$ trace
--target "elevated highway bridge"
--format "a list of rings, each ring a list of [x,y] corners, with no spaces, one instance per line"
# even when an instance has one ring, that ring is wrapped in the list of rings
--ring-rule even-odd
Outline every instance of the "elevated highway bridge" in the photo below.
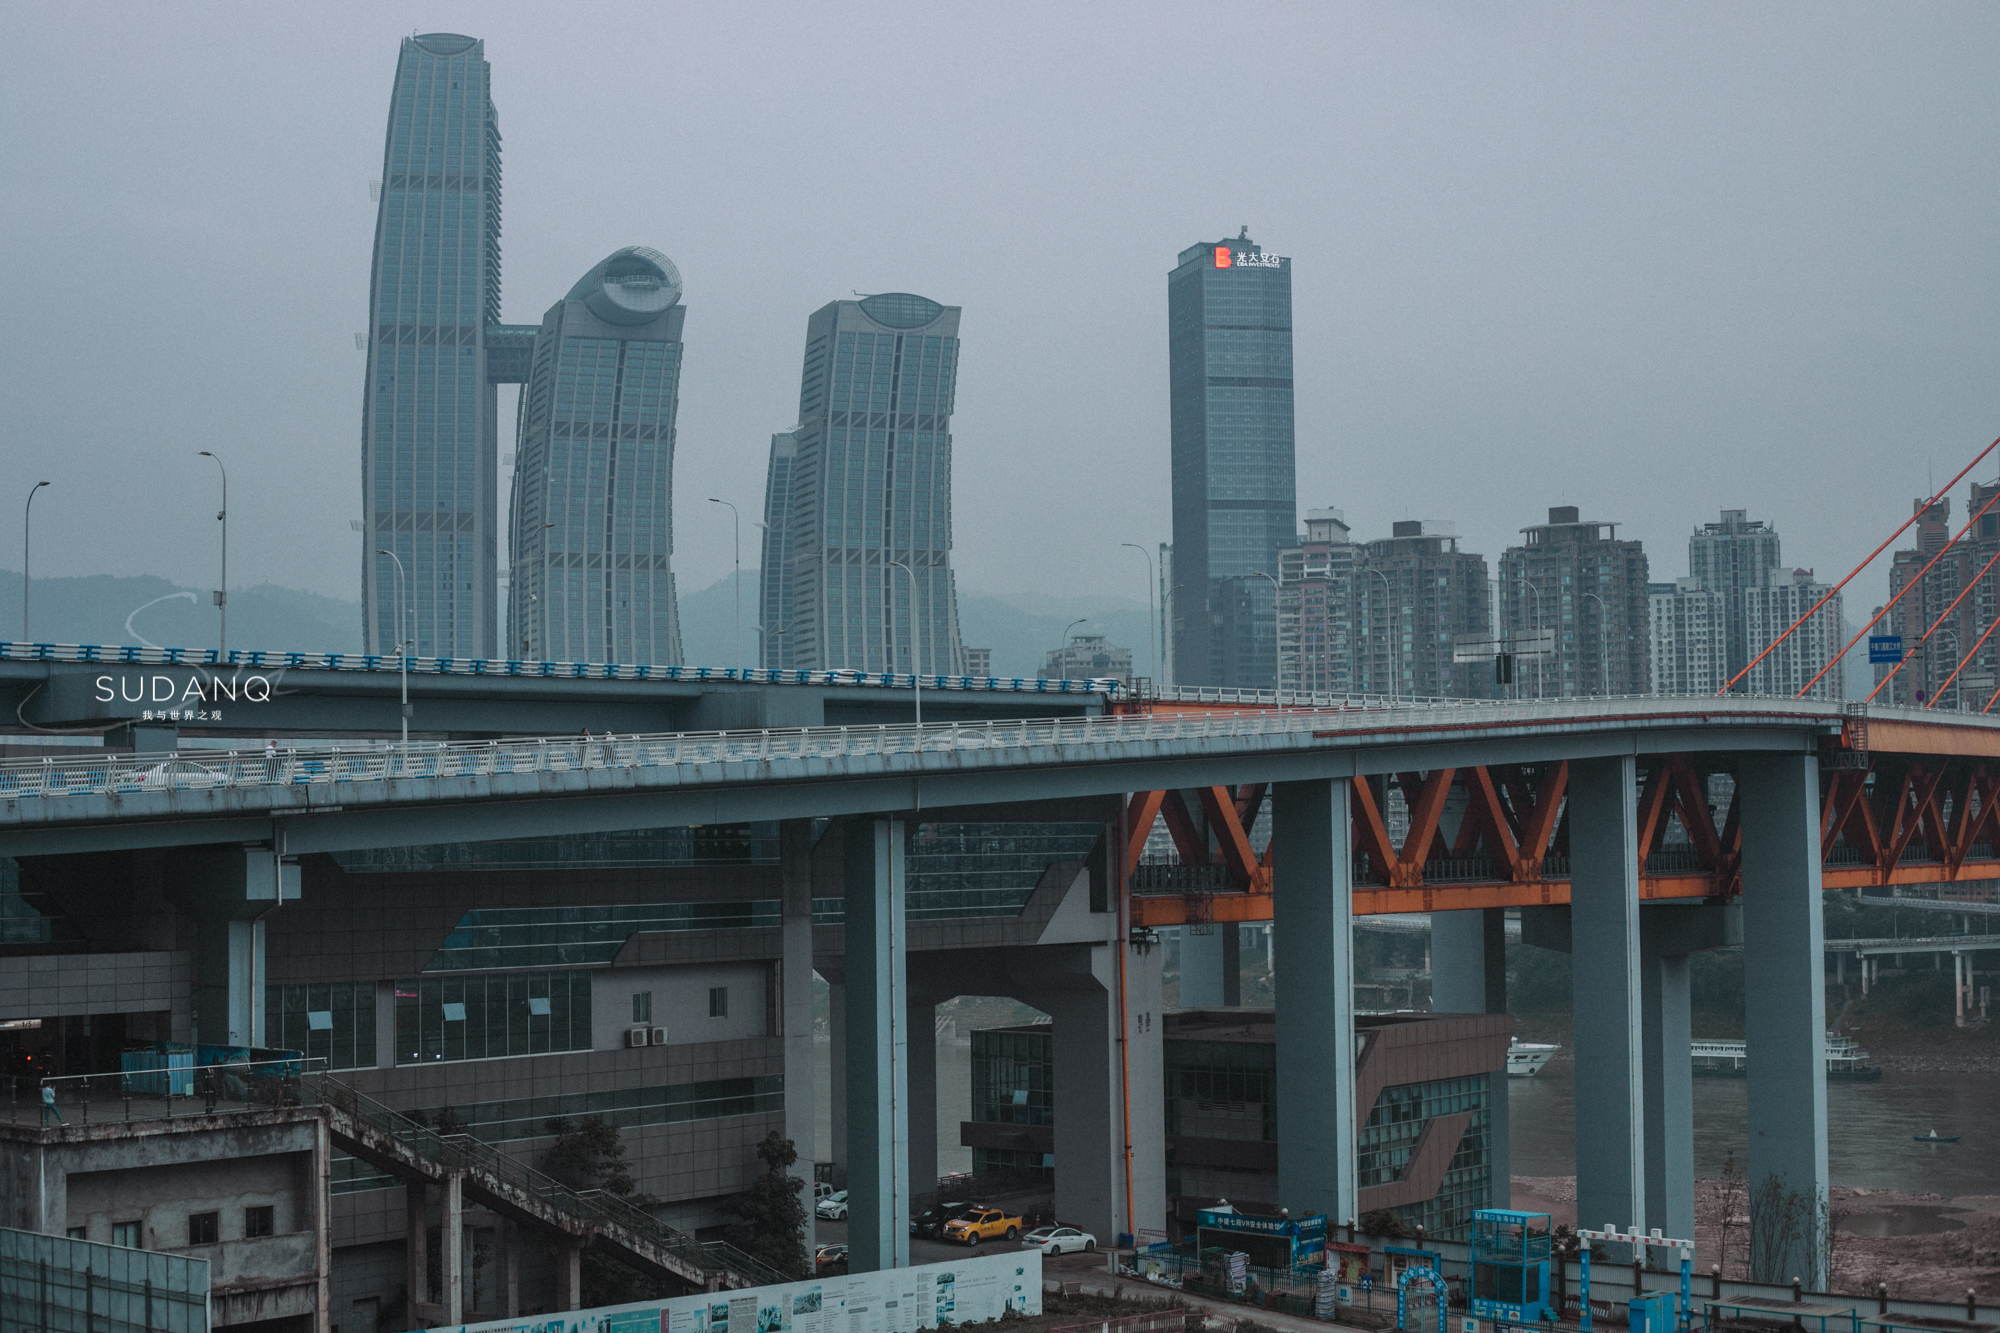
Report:
[[[944,813],[1061,804],[1104,812],[1087,894],[1049,984],[1103,1008],[1102,1049],[1067,1077],[1103,1080],[1090,1095],[1124,1124],[1119,1143],[1058,1145],[1073,1203],[1103,1235],[1136,1231],[1164,1215],[1164,1176],[1133,1153],[1156,1129],[1158,967],[1153,926],[1270,919],[1278,994],[1275,1110],[1280,1201],[1293,1210],[1359,1215],[1351,924],[1354,914],[1433,912],[1434,1006],[1452,1012],[1505,1012],[1505,907],[1520,907],[1530,941],[1571,949],[1574,965],[1580,1215],[1679,1235],[1694,1224],[1687,959],[1735,942],[1747,950],[1749,1176],[1822,1199],[1827,1185],[1822,888],[1976,884],[2000,878],[2000,719],[1749,697],[1430,702],[1131,697],[1100,683],[922,681],[925,725],[915,725],[916,681],[649,674],[436,670],[411,676],[413,740],[399,744],[401,671],[375,663],[290,666],[246,719],[241,682],[255,664],[134,662],[131,669],[202,700],[153,716],[102,662],[6,649],[0,667],[20,728],[93,732],[123,741],[0,762],[0,855],[31,859],[143,850],[199,920],[198,979],[231,1007],[260,968],[256,923],[288,897],[287,865],[306,853],[773,820],[810,856],[809,821],[842,820],[840,943],[848,1053],[844,1113],[856,1268],[906,1262],[910,1075],[904,831]],[[785,861],[783,1008],[809,1002],[815,912],[810,875]],[[1143,857],[1149,831],[1163,821],[1175,851],[1167,865]],[[1825,1264],[1808,1237],[1786,1265],[1812,1281]],[[213,717],[221,675],[237,677],[238,696]],[[1504,1160],[1504,1097],[1488,1134]]]

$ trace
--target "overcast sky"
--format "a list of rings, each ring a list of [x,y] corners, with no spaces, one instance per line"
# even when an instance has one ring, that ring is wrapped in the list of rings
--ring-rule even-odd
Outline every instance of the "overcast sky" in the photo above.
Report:
[[[18,560],[21,498],[34,480],[36,573],[155,573],[198,587],[214,578],[214,449],[232,468],[232,578],[357,596],[360,414],[373,207],[399,38],[417,30],[483,36],[504,143],[503,315],[530,323],[614,247],[657,246],[683,271],[688,311],[677,461],[675,566],[686,589],[729,569],[729,522],[710,494],[761,507],[769,433],[793,424],[806,316],[851,291],[911,290],[963,308],[955,482],[959,579],[976,590],[1096,588],[1143,599],[1143,568],[1119,542],[1169,539],[1166,277],[1181,247],[1238,230],[1294,260],[1299,501],[1342,508],[1360,538],[1409,516],[1450,520],[1490,560],[1553,503],[1572,503],[1646,541],[1655,580],[1684,574],[1687,531],[1729,506],[1777,523],[1788,562],[1842,573],[2000,430],[1999,7],[1988,5],[806,5],[52,5],[0,6],[0,409],[0,562]],[[1885,577],[1866,577],[1849,615],[1881,598]]]

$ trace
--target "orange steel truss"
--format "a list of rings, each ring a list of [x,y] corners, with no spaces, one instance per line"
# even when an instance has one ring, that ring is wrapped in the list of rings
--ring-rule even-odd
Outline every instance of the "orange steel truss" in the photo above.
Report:
[[[1407,772],[1352,783],[1353,911],[1372,914],[1565,903],[1570,893],[1566,807],[1568,764],[1560,762]],[[2000,760],[1836,749],[1821,766],[1823,888],[2000,880]],[[1137,866],[1156,817],[1163,820],[1180,866],[1206,866],[1211,892],[1133,890],[1132,924],[1159,927],[1195,922],[1271,920],[1271,858],[1254,852],[1250,836],[1269,791],[1258,784],[1135,794],[1128,810],[1127,866]],[[1732,781],[1719,822],[1709,797],[1725,789],[1709,778],[1729,772],[1726,760],[1704,771],[1693,755],[1671,754],[1644,761],[1637,813],[1641,898],[1726,898],[1742,893],[1741,834]],[[1391,792],[1400,799],[1405,829],[1399,841],[1390,831]]]

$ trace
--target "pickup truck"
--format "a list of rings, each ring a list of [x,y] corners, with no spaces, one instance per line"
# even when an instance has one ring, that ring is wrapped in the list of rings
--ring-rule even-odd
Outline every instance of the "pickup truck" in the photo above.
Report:
[[[942,1240],[956,1241],[969,1246],[976,1246],[986,1239],[1016,1240],[1023,1228],[1023,1217],[1011,1215],[1000,1209],[975,1205],[946,1223],[943,1229]]]

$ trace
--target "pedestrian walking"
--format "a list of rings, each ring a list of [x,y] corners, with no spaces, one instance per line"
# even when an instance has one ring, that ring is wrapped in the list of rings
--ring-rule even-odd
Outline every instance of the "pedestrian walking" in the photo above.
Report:
[[[52,1083],[44,1082],[41,1086],[40,1092],[42,1113],[41,1122],[43,1126],[47,1125],[52,1115],[58,1124],[66,1124],[56,1103],[56,1092]]]
[[[264,755],[267,778],[268,783],[277,781],[279,769],[278,755],[274,738],[267,738]]]
[[[210,1114],[215,1113],[217,1102],[217,1089],[212,1072],[204,1070],[200,1080],[200,1091],[204,1099],[204,1112]]]

